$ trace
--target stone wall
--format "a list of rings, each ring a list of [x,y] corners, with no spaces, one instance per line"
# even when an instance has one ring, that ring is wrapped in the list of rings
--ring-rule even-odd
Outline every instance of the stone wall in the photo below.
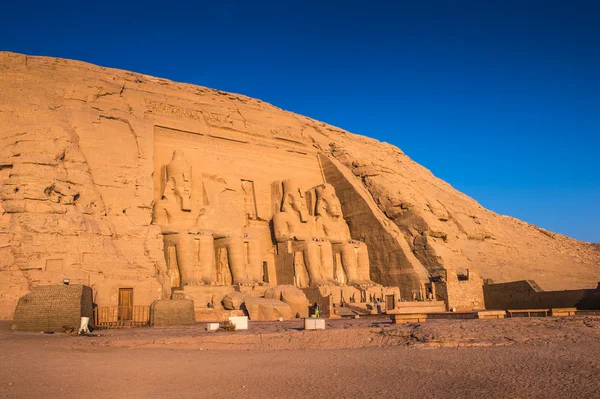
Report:
[[[13,319],[12,329],[17,331],[48,332],[62,332],[65,325],[79,329],[81,317],[90,317],[90,323],[93,323],[92,288],[82,285],[62,285],[34,286],[30,292],[19,299]]]
[[[195,325],[194,301],[190,300],[158,300],[151,305],[150,312],[150,325],[157,327],[174,326]]]
[[[484,285],[483,289],[485,298],[486,308],[495,310],[516,309],[535,309],[558,308],[575,308],[583,310],[593,310],[600,309],[600,289],[588,289],[556,291],[543,291],[533,280],[524,280],[505,283],[491,284]]]
[[[448,310],[454,309],[457,311],[467,311],[485,309],[486,307],[483,291],[483,281],[477,270],[471,269],[467,270],[465,275],[460,275],[453,269],[446,269],[444,278],[439,282],[435,283],[436,296],[438,300],[442,300],[446,302]]]

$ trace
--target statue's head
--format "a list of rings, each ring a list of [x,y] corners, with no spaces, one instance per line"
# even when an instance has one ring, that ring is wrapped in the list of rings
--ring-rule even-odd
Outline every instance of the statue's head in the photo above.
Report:
[[[308,220],[308,209],[306,204],[306,200],[303,188],[300,186],[299,182],[294,179],[288,179],[283,181],[283,198],[281,211],[285,212],[293,210],[300,215],[300,220],[304,222]]]
[[[330,184],[323,184],[316,188],[317,199],[316,206],[316,215],[327,215],[335,217],[343,217],[342,213],[341,204],[336,194],[334,187]]]
[[[181,209],[185,211],[191,211],[192,177],[192,169],[190,164],[185,161],[183,153],[181,150],[174,150],[172,160],[166,167],[166,171],[167,185],[166,190],[172,190],[176,197],[178,197],[181,201]]]

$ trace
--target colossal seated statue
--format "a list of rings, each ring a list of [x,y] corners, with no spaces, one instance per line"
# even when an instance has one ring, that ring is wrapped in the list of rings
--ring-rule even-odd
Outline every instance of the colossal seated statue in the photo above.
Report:
[[[233,225],[223,226],[220,222],[222,213],[218,203],[206,206],[193,195],[192,167],[184,158],[182,150],[174,150],[172,160],[165,168],[165,187],[161,199],[154,204],[152,223],[160,226],[164,237],[164,249],[172,287],[181,287],[187,285],[218,284],[215,271],[215,249],[225,248],[227,252],[227,261],[231,274],[233,284],[249,285],[262,281],[262,272],[261,255],[259,242],[250,238],[242,232],[243,225]]]
[[[228,189],[222,185],[217,185],[218,189],[209,190],[209,205],[205,207],[205,212],[200,216],[198,224],[203,229],[213,231],[215,250],[226,250],[227,256],[227,262],[230,269],[234,285],[250,286],[263,283],[263,271],[260,241],[247,233],[245,228],[246,218],[241,215],[238,208],[243,204],[243,200],[232,190]]]
[[[338,284],[334,278],[332,249],[329,241],[316,235],[316,226],[314,217],[310,215],[307,207],[304,190],[296,180],[292,179],[283,180],[283,195],[279,212],[274,215],[273,222],[274,232],[276,239],[279,243],[287,243],[291,248],[292,252],[302,252],[309,277],[311,286],[322,286]]]
[[[339,253],[341,256],[341,262],[347,278],[348,284],[360,287],[367,287],[377,285],[370,278],[370,272],[369,257],[367,247],[363,242],[354,240],[351,237],[349,228],[343,217],[340,201],[336,194],[334,187],[330,184],[324,184],[316,187],[316,205],[315,209],[317,234],[327,238],[332,244],[333,253]]]
[[[215,283],[212,279],[212,267],[214,263],[214,246],[212,232],[203,231],[197,226],[198,219],[204,210],[200,201],[192,195],[192,167],[184,158],[183,152],[179,150],[174,150],[172,160],[165,168],[166,180],[162,198],[154,203],[152,223],[160,226],[164,239],[164,250],[172,287],[209,283]]]

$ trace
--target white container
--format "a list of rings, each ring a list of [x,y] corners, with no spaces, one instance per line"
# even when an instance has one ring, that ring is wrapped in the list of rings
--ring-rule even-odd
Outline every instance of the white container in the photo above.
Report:
[[[81,317],[81,322],[78,334],[86,334],[90,332],[89,329],[89,317]]]
[[[322,318],[305,318],[304,321],[304,329],[307,330],[324,330],[326,327],[326,319]]]
[[[231,316],[233,317],[229,317],[229,321],[233,324],[235,325],[236,330],[247,330],[248,328],[248,317],[246,316]]]
[[[217,331],[219,328],[219,323],[207,323],[206,331]]]

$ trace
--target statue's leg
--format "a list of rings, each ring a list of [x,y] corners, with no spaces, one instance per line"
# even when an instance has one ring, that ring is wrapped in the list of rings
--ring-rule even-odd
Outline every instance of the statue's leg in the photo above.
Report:
[[[348,280],[348,284],[352,285],[357,283],[360,279],[358,271],[358,267],[357,256],[354,245],[347,243],[336,244],[339,245],[342,258],[342,263]]]
[[[215,263],[215,248],[213,235],[208,234],[200,235],[195,238],[198,240],[198,265],[199,277],[204,283],[213,285],[217,283],[213,275],[213,270]]]
[[[301,245],[297,246],[303,249],[305,264],[306,264],[310,279],[310,285],[312,286],[325,285],[329,283],[323,278],[321,270],[321,260],[320,247],[318,243],[314,242],[306,242]]]
[[[249,272],[249,276],[254,282],[259,283],[263,283],[263,274],[262,255],[260,241],[257,239],[249,239],[247,242],[247,252]]]
[[[323,278],[333,284],[338,284],[334,274],[334,264],[332,246],[329,241],[324,241],[318,243],[320,247],[320,258],[322,274]]]
[[[191,234],[183,234],[178,234],[175,240],[176,244],[177,258],[181,280],[181,285],[183,286],[197,283],[195,273],[194,238]]]
[[[177,258],[177,251],[178,235],[174,234],[168,234],[163,236],[164,238],[164,251],[166,263],[167,268],[166,273],[169,289],[182,286],[179,268]]]
[[[227,248],[229,264],[233,280],[233,284],[247,285],[251,285],[251,281],[246,274],[246,269],[244,240],[240,237],[228,237],[221,240],[226,240],[225,244]]]
[[[360,243],[357,249],[357,261],[358,279],[368,282],[372,282],[370,278],[370,264],[368,250],[367,245],[363,243]]]

